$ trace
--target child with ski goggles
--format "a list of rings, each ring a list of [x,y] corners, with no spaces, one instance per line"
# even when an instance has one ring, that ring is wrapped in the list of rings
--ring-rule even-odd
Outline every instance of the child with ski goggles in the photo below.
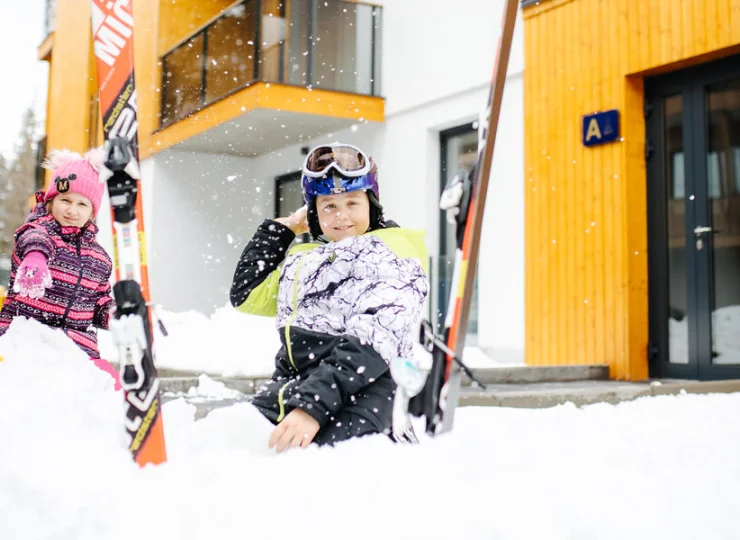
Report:
[[[427,254],[422,231],[413,231],[384,220],[380,204],[376,165],[359,148],[342,143],[317,147],[307,155],[302,172],[302,187],[306,206],[287,217],[264,220],[238,260],[231,291],[231,302],[240,312],[275,317],[282,345],[277,353],[275,372],[254,397],[253,404],[276,426],[267,444],[279,451],[298,446],[333,444],[356,437],[380,433],[390,434],[395,386],[388,367],[392,358],[412,355],[413,329],[419,320],[429,287],[426,271]],[[297,234],[311,232],[313,243],[291,245]]]

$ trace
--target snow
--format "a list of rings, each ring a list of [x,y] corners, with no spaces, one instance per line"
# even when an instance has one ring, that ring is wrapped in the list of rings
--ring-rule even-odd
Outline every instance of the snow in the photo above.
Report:
[[[164,392],[163,397],[188,397],[190,403],[204,402],[216,400],[231,399],[239,399],[244,395],[237,390],[227,387],[223,382],[215,381],[205,374],[199,374],[197,386],[191,386],[187,392]]]
[[[250,315],[239,312],[227,305],[217,309],[210,317],[196,311],[177,313],[161,309],[156,310],[165,326],[169,336],[163,336],[155,323],[156,358],[158,367],[218,376],[241,377],[268,377],[274,370],[274,358],[281,344],[274,318]],[[474,368],[491,367],[514,364],[496,362],[476,347],[465,347],[464,360],[467,365]],[[103,358],[113,359],[117,357],[110,333],[102,330],[99,334],[99,344]]]
[[[276,455],[265,445],[272,427],[248,403],[217,409],[201,420],[194,421],[195,406],[182,398],[166,403],[163,410],[169,462],[139,469],[124,448],[121,423],[122,405],[109,377],[98,371],[62,333],[19,318],[0,341],[0,434],[0,539],[187,539],[264,538],[287,532],[303,539],[459,538],[474,539],[643,539],[737,538],[740,516],[736,511],[740,469],[739,394],[690,395],[644,398],[615,406],[602,404],[579,408],[570,404],[548,409],[462,408],[457,412],[454,432],[415,446],[394,445],[382,435],[347,442],[334,448],[312,448]],[[206,337],[172,333],[172,339],[187,339],[192,345]],[[210,386],[217,393],[224,390],[217,384]]]
[[[174,313],[162,309],[157,310],[169,336],[163,336],[155,323],[155,342],[158,367],[223,376],[269,376],[274,370],[274,357],[281,345],[274,318],[256,316],[241,313],[229,306],[224,306],[208,317],[197,311]],[[99,334],[99,343],[102,357],[113,359],[117,357],[110,333],[102,330]]]

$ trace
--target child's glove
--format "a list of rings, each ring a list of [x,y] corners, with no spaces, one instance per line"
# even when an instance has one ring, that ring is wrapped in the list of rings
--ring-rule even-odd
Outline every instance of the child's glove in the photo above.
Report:
[[[51,287],[52,283],[51,275],[48,269],[46,258],[41,252],[36,251],[32,251],[25,256],[18,270],[14,284],[13,290],[20,295],[36,299],[40,298],[44,295],[45,289]]]

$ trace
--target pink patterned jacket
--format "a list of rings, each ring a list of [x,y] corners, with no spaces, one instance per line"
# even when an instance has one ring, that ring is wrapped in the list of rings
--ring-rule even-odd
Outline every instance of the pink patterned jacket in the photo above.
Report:
[[[51,327],[61,328],[75,343],[93,359],[100,359],[97,342],[96,328],[107,329],[113,301],[109,279],[112,271],[112,260],[94,238],[98,230],[95,224],[91,223],[82,228],[61,226],[47,211],[43,202],[43,192],[37,192],[36,197],[37,205],[27,218],[25,223],[16,231],[8,293],[0,313],[0,336],[4,334],[14,317],[21,316],[35,319]],[[13,286],[17,270],[26,254],[32,251],[39,251],[46,256],[53,283],[41,298],[33,299],[13,293]]]

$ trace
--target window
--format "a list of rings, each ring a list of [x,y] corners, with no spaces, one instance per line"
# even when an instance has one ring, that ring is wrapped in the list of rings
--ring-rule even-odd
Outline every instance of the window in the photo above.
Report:
[[[440,132],[440,184],[439,193],[441,194],[448,182],[459,172],[463,171],[467,175],[474,169],[477,161],[478,140],[477,123],[471,123]],[[456,247],[456,226],[448,223],[445,212],[440,211],[440,232],[439,257],[432,261],[432,279],[435,284],[432,295],[436,292],[437,298],[431,301],[437,331],[442,330],[449,299]],[[467,342],[474,343],[478,332],[478,281],[476,277],[470,311]]]
[[[284,217],[288,216],[305,204],[303,197],[301,186],[301,172],[294,172],[276,178],[275,201],[275,217]],[[295,239],[299,242],[305,242],[310,241],[310,235],[306,234],[302,234]]]

